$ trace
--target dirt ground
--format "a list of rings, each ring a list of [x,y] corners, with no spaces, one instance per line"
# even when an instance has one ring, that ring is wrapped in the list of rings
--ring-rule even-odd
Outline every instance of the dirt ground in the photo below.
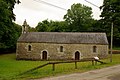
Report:
[[[54,77],[50,77],[39,79],[34,79],[37,80],[120,80],[120,65],[115,65],[117,66],[114,66],[106,68],[95,70],[90,71],[82,73],[75,73],[67,75],[60,76]]]
[[[115,75],[108,77],[108,79],[113,80],[120,80],[120,73],[116,73]]]

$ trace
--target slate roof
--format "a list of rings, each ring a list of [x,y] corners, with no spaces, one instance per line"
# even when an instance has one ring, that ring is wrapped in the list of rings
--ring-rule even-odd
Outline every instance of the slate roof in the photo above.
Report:
[[[22,34],[18,40],[18,42],[27,42],[42,43],[65,43],[76,44],[80,43],[81,44],[108,44],[108,41],[105,33],[95,33],[85,32],[87,33],[83,32],[84,33],[78,32],[30,32]]]

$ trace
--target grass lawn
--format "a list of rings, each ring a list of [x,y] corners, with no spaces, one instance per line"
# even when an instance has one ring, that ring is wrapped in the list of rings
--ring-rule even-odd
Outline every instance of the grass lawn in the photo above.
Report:
[[[120,47],[113,47],[113,50],[120,50]]]
[[[68,74],[76,72],[84,72],[89,70],[98,69],[105,67],[111,66],[114,65],[120,64],[120,54],[114,54],[113,57],[113,61],[111,64],[109,59],[101,60],[108,63],[106,64],[99,64],[92,66],[92,63],[90,62],[79,62],[78,65],[78,69],[75,69],[75,67],[74,63],[61,64],[57,64],[55,67],[55,71],[52,71],[52,65],[49,65],[34,71],[27,73],[23,75],[19,75],[19,74],[24,72],[30,69],[46,63],[49,61],[27,61],[21,60],[23,61],[18,61],[14,58],[16,58],[15,55],[16,54],[7,54],[3,55],[0,55],[0,80],[26,80],[36,78],[40,78],[50,76],[55,76],[59,75]]]

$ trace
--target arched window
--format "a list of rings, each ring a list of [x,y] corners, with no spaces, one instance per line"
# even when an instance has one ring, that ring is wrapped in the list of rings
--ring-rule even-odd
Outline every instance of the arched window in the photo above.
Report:
[[[28,51],[31,51],[32,46],[30,45],[28,45]]]
[[[63,46],[60,46],[60,52],[63,52]]]
[[[93,52],[96,53],[97,51],[97,47],[95,46],[93,46]]]

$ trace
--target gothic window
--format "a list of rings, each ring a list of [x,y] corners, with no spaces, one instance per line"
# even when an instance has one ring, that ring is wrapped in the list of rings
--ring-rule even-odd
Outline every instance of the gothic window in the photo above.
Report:
[[[97,47],[95,46],[93,46],[93,52],[96,53],[97,51]]]
[[[63,46],[60,46],[60,52],[63,52]]]

